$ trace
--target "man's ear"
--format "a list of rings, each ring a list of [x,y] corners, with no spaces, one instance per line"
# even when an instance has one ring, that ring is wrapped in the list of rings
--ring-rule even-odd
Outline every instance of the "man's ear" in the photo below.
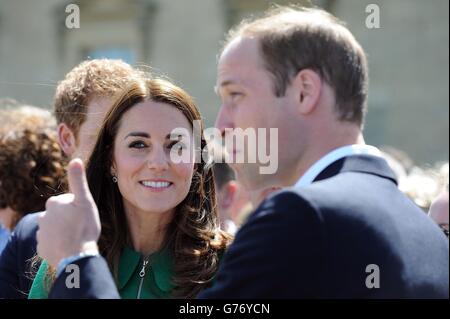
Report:
[[[57,128],[58,138],[59,143],[61,148],[65,154],[69,157],[73,157],[72,156],[75,152],[77,147],[76,143],[76,139],[74,134],[72,130],[64,123],[60,123]]]
[[[224,195],[222,203],[223,203],[224,208],[229,208],[232,204],[235,199],[236,194],[238,189],[238,186],[235,181],[232,180],[228,182],[223,186],[224,188]]]
[[[318,103],[321,94],[322,84],[322,79],[318,73],[310,69],[304,69],[297,73],[296,77],[292,80],[292,84],[300,113],[304,115],[311,113],[315,108]]]

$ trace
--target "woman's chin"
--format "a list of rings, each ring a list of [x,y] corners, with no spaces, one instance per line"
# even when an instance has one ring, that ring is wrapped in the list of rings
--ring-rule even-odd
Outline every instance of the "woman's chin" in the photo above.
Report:
[[[154,205],[148,205],[147,203],[147,205],[139,207],[139,210],[144,213],[147,214],[154,214],[161,215],[166,214],[172,211],[173,211],[176,206],[166,205],[162,206]]]

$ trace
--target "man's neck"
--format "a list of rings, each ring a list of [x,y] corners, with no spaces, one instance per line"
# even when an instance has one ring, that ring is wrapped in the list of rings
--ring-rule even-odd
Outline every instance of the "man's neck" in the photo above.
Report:
[[[331,140],[327,143],[326,142],[321,145],[317,143],[316,147],[312,148],[301,157],[294,171],[295,173],[287,177],[285,183],[290,185],[294,185],[308,170],[312,166],[322,158],[334,150],[345,146],[354,145],[366,145],[362,134],[361,133],[353,137],[341,139],[342,140],[337,139]]]
[[[364,146],[365,142],[363,136],[359,128],[355,125],[342,125],[338,128],[328,130],[328,134],[321,132],[320,138],[316,136],[309,144],[305,151],[294,165],[287,167],[279,174],[267,175],[263,179],[259,174],[257,179],[253,174],[246,176],[245,172],[240,172],[236,171],[238,180],[248,190],[253,207],[256,207],[271,193],[282,188],[293,186],[305,173],[308,169],[323,157],[334,150],[344,146],[359,144]]]

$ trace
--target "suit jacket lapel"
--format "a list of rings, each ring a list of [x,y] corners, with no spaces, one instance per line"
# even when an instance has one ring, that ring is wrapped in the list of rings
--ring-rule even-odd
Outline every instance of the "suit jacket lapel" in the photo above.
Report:
[[[374,156],[366,155],[352,155],[338,160],[331,164],[322,171],[314,180],[314,182],[329,178],[334,176],[340,173],[347,172],[357,172],[369,174],[376,175],[380,177],[388,179],[397,184],[396,176],[390,168],[386,161],[382,158]]]

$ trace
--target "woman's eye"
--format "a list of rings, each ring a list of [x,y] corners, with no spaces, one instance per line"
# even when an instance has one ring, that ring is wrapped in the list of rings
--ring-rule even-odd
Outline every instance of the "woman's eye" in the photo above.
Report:
[[[129,148],[141,149],[146,147],[146,144],[144,142],[140,141],[136,141],[132,142],[129,146]]]

